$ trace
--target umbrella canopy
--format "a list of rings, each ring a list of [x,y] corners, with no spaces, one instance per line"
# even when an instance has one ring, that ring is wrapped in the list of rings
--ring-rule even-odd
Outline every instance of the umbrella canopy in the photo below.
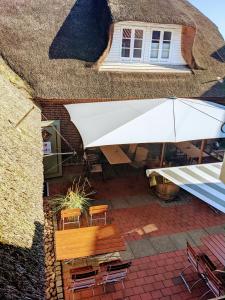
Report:
[[[72,121],[79,131],[83,140],[84,148],[107,145],[122,144],[147,143],[173,143],[191,140],[209,139],[218,138],[225,138],[225,133],[221,132],[221,127],[225,120],[225,107],[217,104],[205,101],[190,99],[174,99],[167,98],[163,99],[150,99],[142,100],[120,101],[102,102],[78,104],[73,104],[65,106],[69,113]]]

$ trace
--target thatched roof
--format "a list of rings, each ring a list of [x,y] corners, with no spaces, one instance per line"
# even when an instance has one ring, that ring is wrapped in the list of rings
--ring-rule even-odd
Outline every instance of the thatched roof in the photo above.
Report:
[[[181,1],[177,0],[138,0],[140,1],[130,0],[128,4],[127,0],[110,0],[108,1],[112,16],[113,22],[128,21],[137,21],[153,23],[168,24],[177,24],[182,25],[195,26],[194,20],[187,14],[182,10]]]
[[[50,99],[111,99],[154,98],[165,97],[175,95],[179,97],[198,97],[202,96],[215,97],[223,97],[225,93],[225,86],[216,82],[216,77],[225,77],[225,69],[223,61],[225,57],[223,51],[224,41],[215,25],[185,0],[128,0],[81,0],[15,1],[1,0],[0,5],[0,52],[12,68],[32,86],[35,97]],[[161,23],[180,24],[187,27],[196,28],[197,32],[192,51],[197,68],[193,73],[184,75],[173,74],[135,73],[125,73],[101,72],[91,67],[92,63],[97,61],[107,46],[108,40],[108,31],[111,23],[125,20],[138,20]]]
[[[0,136],[1,140],[0,155],[0,176],[1,180],[0,189],[0,286],[0,299],[44,299],[44,272],[43,227],[42,190],[43,173],[42,168],[42,156],[41,152],[42,140],[40,129],[41,123],[40,110],[36,107],[32,112],[20,125],[17,130],[15,126],[34,104],[30,98],[26,84],[8,68],[0,57],[0,100],[1,104],[0,115]],[[35,177],[34,174],[34,165],[35,167]]]

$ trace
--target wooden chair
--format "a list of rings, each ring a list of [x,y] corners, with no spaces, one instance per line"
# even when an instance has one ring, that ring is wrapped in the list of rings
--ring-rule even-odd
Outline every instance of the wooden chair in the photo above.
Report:
[[[101,163],[98,161],[100,160],[98,155],[93,153],[94,154],[87,154],[85,151],[84,156],[84,160],[86,164],[86,174],[87,172],[89,176],[91,174],[99,173],[102,175],[103,181],[104,179],[103,168]]]
[[[189,264],[180,274],[180,276],[185,284],[185,285],[190,293],[191,293],[192,289],[200,282],[205,279],[206,268],[207,268],[211,271],[215,271],[216,267],[210,259],[205,253],[197,253],[191,246],[187,241],[187,257]],[[184,275],[185,270],[186,270],[191,267],[198,273],[199,279],[197,280],[190,286],[187,281]]]
[[[113,265],[111,265],[107,266],[107,271],[105,275],[103,276],[101,284],[103,285],[104,293],[106,289],[106,285],[109,284],[120,282],[121,282],[123,289],[124,287],[124,280],[126,277],[129,269],[132,263],[133,262],[126,262],[128,263],[124,263]]]
[[[94,288],[96,285],[96,275],[98,274],[98,270],[93,270],[95,271],[91,271],[84,273],[73,274],[72,277],[72,283],[71,287],[68,288],[69,291],[73,292],[73,296],[74,296],[74,292],[77,292],[81,290],[91,288],[93,296],[94,296]]]
[[[143,147],[137,147],[135,155],[135,162],[145,162],[147,160],[149,152],[149,150]]]
[[[135,168],[139,168],[143,167],[146,163],[148,159],[149,151],[149,150],[143,147],[137,147],[136,150],[134,160],[130,165]]]
[[[193,268],[195,272],[199,275],[200,275],[202,271],[203,270],[199,270],[199,264],[200,255],[193,249],[189,243],[188,241],[186,250],[188,262],[189,263],[185,269],[180,273],[180,276],[189,292],[191,293],[192,289],[200,282],[204,279],[203,278],[202,276],[197,280],[190,286],[184,275],[185,271],[190,268]],[[201,269],[201,266],[200,268]]]
[[[94,220],[95,221],[100,220],[104,220],[104,223],[106,226],[107,222],[106,218],[107,218],[108,205],[99,205],[97,206],[93,206],[89,207],[90,222],[90,226],[92,226]],[[97,217],[92,217],[95,216]]]
[[[65,225],[72,224],[78,224],[79,228],[80,226],[80,222],[81,210],[79,208],[76,208],[72,209],[67,209],[61,210],[60,216],[61,218],[62,229],[64,230],[65,229]]]
[[[208,266],[207,265],[205,269],[205,273],[204,275],[206,283],[209,289],[198,299],[203,299],[208,293],[212,292],[214,295],[214,296],[219,297],[223,295],[225,295],[224,291],[223,284],[220,279],[216,276],[216,273],[212,272]]]
[[[132,158],[133,160],[133,157],[135,154],[138,144],[130,144],[128,149],[128,153],[127,153],[131,160]]]

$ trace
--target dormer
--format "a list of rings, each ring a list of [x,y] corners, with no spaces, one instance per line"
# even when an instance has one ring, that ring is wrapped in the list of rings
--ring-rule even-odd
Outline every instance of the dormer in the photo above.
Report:
[[[124,21],[113,24],[111,46],[106,54],[104,60],[99,67],[99,71],[122,72],[190,72],[190,68],[187,67],[187,63],[183,57],[182,52],[182,25],[170,24],[164,24],[130,21]]]

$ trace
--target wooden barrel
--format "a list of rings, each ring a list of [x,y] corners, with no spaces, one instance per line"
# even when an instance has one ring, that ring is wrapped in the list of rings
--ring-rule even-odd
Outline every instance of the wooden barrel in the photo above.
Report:
[[[171,182],[167,183],[158,183],[156,186],[156,193],[158,197],[164,200],[170,200],[174,199],[177,195],[180,189],[179,186],[178,186]]]

